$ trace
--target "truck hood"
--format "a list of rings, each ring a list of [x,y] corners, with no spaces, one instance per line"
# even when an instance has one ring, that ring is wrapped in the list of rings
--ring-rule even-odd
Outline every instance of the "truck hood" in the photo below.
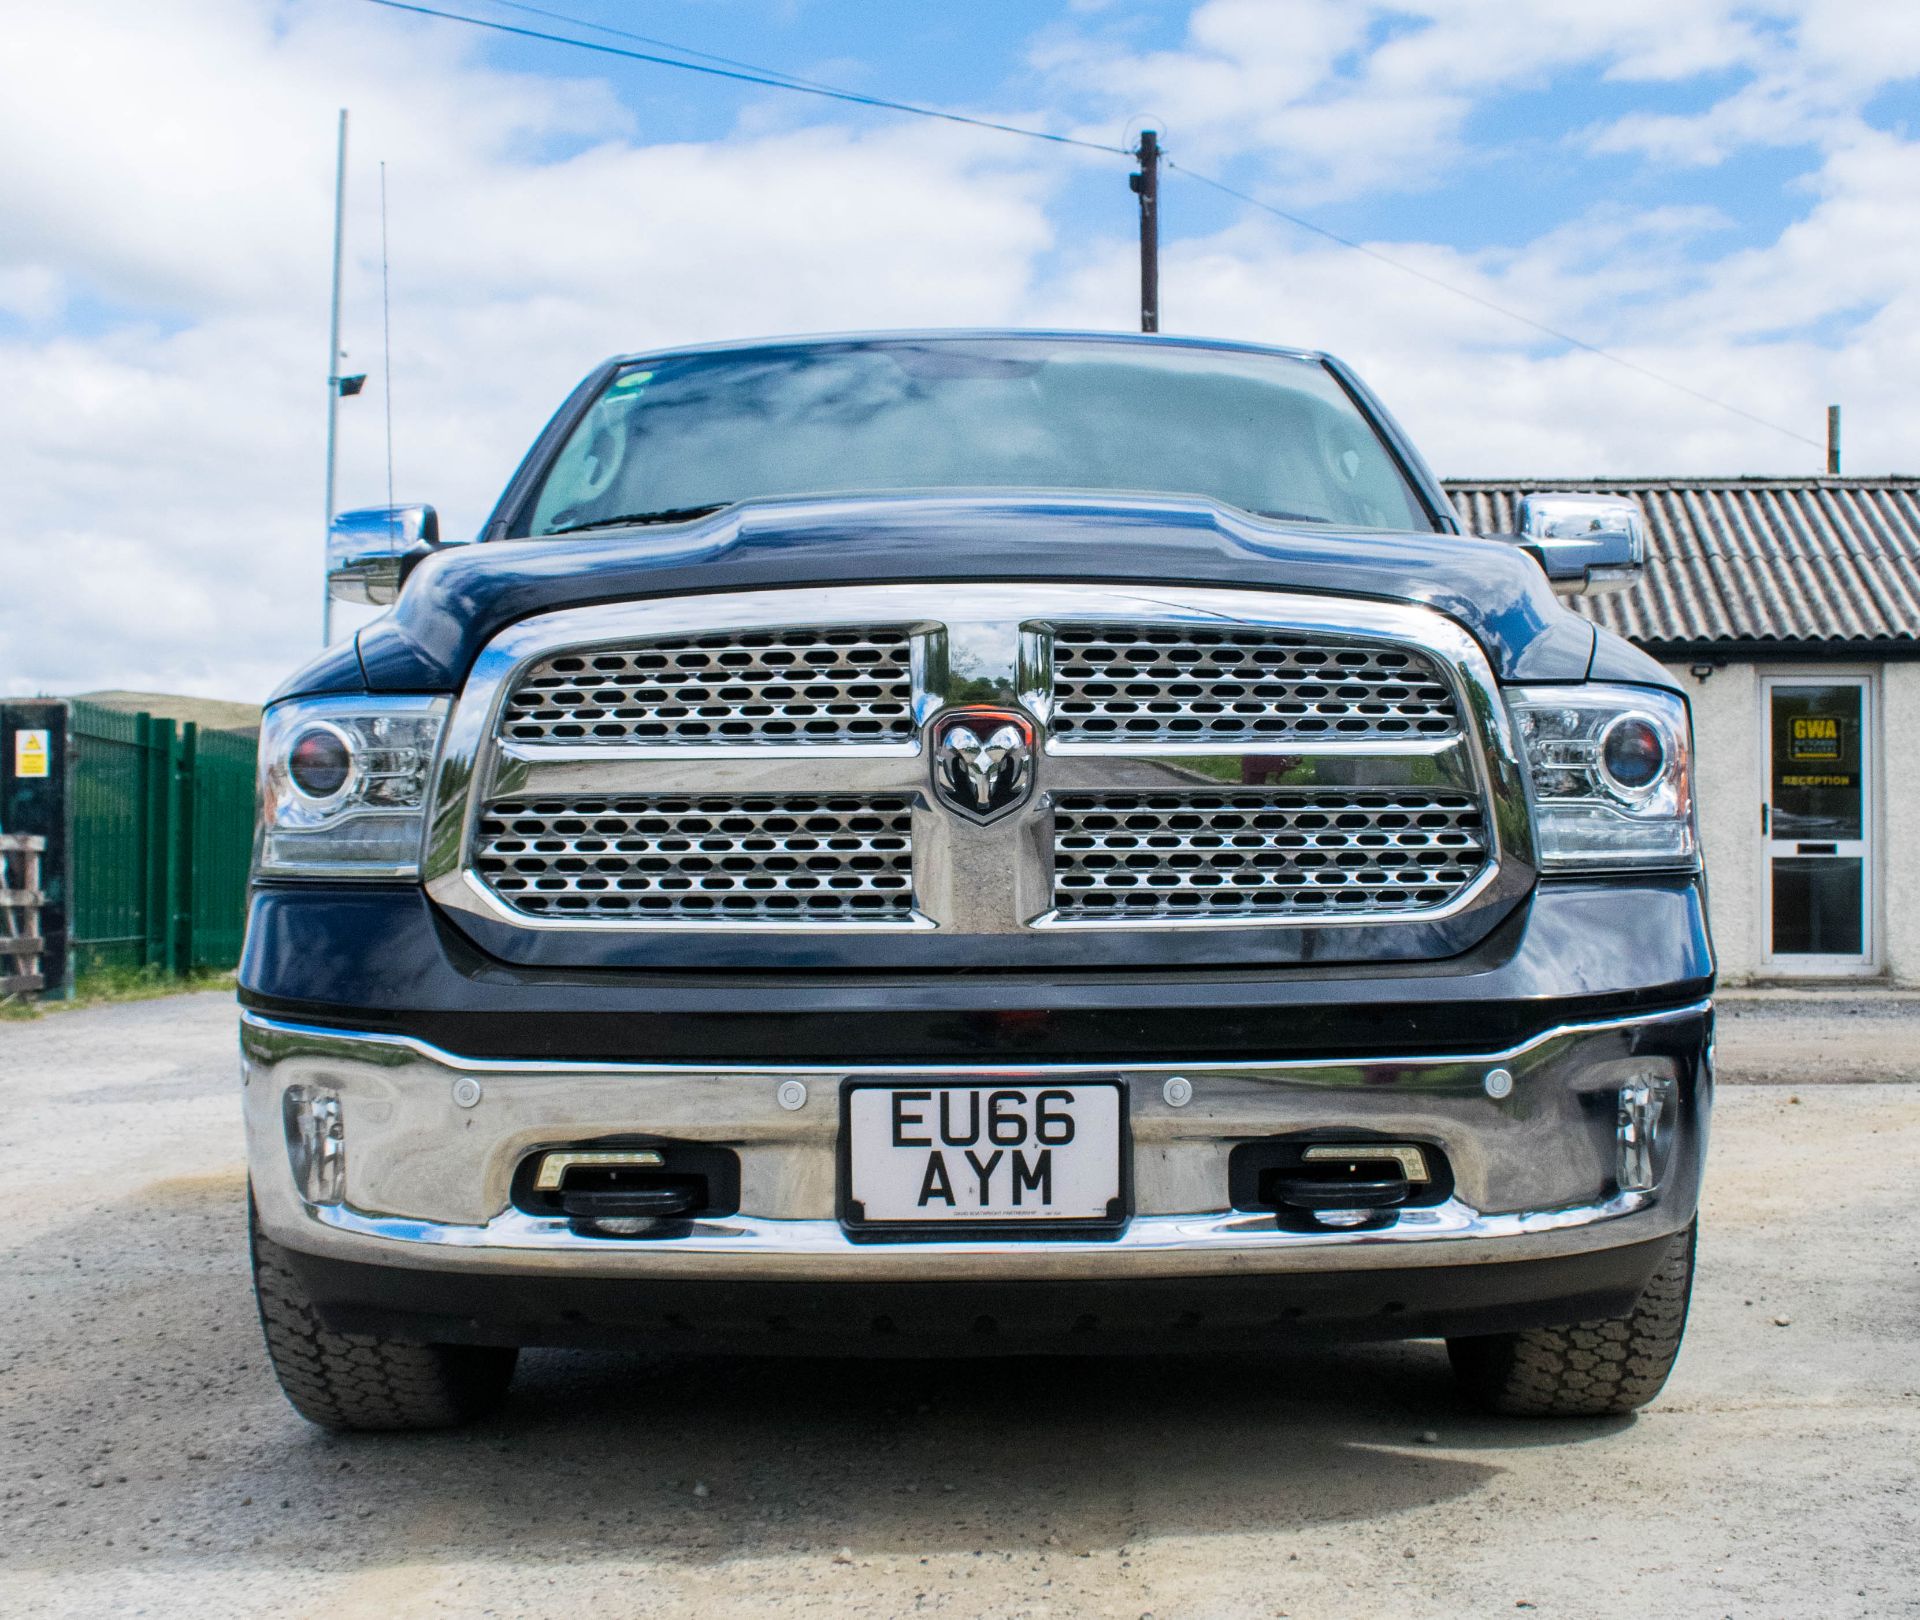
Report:
[[[945,494],[869,498],[745,503],[691,524],[450,547],[421,564],[393,610],[359,636],[357,668],[338,650],[307,667],[275,696],[336,689],[350,677],[382,692],[457,690],[479,650],[505,626],[549,610],[641,598],[837,583],[1000,581],[1075,581],[1268,588],[1423,605],[1447,614],[1475,637],[1502,681],[1577,681],[1587,677],[1596,646],[1594,628],[1559,604],[1537,564],[1507,543],[1451,534],[1352,532],[1263,520],[1201,499]]]

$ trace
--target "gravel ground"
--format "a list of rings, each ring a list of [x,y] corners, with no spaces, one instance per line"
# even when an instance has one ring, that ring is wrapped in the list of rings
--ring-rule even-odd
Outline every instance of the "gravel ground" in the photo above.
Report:
[[[1793,991],[1769,990],[1723,992],[1719,999],[1718,1056],[1723,1075],[1744,1083],[1800,1086],[1836,1082],[1879,1083],[1920,1081],[1920,992],[1893,991],[1862,994],[1831,990]]]
[[[1920,1259],[1911,1212],[1911,1167],[1920,1157],[1920,1086],[1793,1080],[1794,1053],[1814,1072],[1881,1081],[1913,1074],[1920,1000],[1738,1003],[1727,1034],[1694,1325],[1668,1395],[1640,1419],[1535,1426],[1470,1414],[1453,1396],[1441,1349],[1422,1343],[1251,1360],[1004,1363],[668,1363],[627,1355],[529,1354],[505,1415],[459,1436],[330,1438],[295,1419],[266,1373],[246,1279],[231,1004],[208,994],[0,1024],[0,1614],[255,1616],[710,1614],[1199,1617],[1475,1615],[1882,1616],[1920,1611]],[[1749,1051],[1775,1087],[1742,1086]]]

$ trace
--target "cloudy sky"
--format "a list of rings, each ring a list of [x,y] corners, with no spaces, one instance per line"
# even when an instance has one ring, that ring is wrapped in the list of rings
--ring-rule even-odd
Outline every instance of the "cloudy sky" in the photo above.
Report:
[[[530,438],[579,375],[607,353],[669,343],[805,330],[1006,323],[1125,329],[1136,319],[1134,220],[1125,160],[620,60],[345,0],[67,0],[11,12],[0,93],[0,690],[16,693],[124,686],[256,699],[318,644],[327,285],[335,111],[352,110],[345,369],[373,373],[366,394],[343,405],[342,505],[385,501],[377,165],[388,170],[395,493],[438,504],[451,534],[470,534]],[[1163,200],[1165,329],[1329,347],[1359,366],[1446,476],[1814,472],[1827,402],[1845,402],[1849,472],[1920,470],[1920,6],[1883,0],[1220,0],[973,0],[968,6],[845,0],[540,0],[568,24],[495,0],[426,0],[441,9],[648,51],[589,22],[830,84],[1121,145],[1143,124],[1159,127],[1176,162],[1792,432],[1716,408],[1171,173]]]

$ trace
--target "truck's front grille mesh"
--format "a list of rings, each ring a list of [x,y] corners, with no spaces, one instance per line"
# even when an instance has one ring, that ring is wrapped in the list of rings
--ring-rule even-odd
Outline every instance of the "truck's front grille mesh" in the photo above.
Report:
[[[534,797],[496,800],[483,808],[474,863],[482,880],[511,909],[534,916],[645,920],[840,923],[909,921],[912,913],[911,800],[906,795],[788,794],[722,797],[678,796]]]
[[[1459,720],[1451,690],[1435,662],[1417,651],[1393,645],[1339,642],[1286,631],[1233,626],[1214,629],[1190,625],[1060,623],[1052,628],[1053,730],[1059,737],[1092,741],[1393,740],[1446,737],[1458,731]]]
[[[1057,914],[1067,919],[1242,917],[1252,915],[1410,913],[1445,905],[1479,874],[1488,857],[1481,806],[1468,794],[1414,788],[1290,790],[1277,788],[1257,791],[1072,792],[1056,798],[1053,891]]]
[[[748,630],[649,640],[623,646],[571,651],[541,660],[519,680],[505,704],[500,733],[511,741],[536,744],[704,744],[900,742],[912,739],[914,728],[909,627],[900,624],[852,627]]]
[[[823,961],[892,962],[878,939],[898,934],[901,964],[971,960],[995,934],[1020,942],[1007,961],[1043,963],[1074,955],[1055,926],[1141,931],[1113,942],[1115,962],[1158,959],[1154,933],[1179,957],[1178,931],[1221,924],[1221,960],[1256,960],[1264,931],[1402,922],[1373,933],[1391,950],[1451,949],[1527,874],[1502,869],[1502,832],[1525,817],[1503,755],[1489,771],[1491,672],[1464,633],[1427,608],[1238,589],[997,582],[973,585],[848,584],[617,603],[524,621],[499,639],[464,693],[449,762],[439,776],[459,793],[459,871],[439,838],[427,888],[447,908],[539,928],[632,932],[634,960],[671,960],[672,942],[647,930],[842,933]],[[1023,797],[980,825],[956,798],[943,720],[1017,700],[1034,722]]]

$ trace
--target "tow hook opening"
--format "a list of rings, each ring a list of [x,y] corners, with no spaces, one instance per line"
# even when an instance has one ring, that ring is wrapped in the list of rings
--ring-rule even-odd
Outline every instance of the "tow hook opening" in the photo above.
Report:
[[[1282,1228],[1301,1231],[1375,1230],[1392,1226],[1403,1208],[1433,1206],[1452,1196],[1453,1176],[1444,1154],[1431,1144],[1348,1135],[1321,1134],[1244,1143],[1234,1149],[1229,1160],[1229,1195],[1235,1209],[1271,1211]]]
[[[653,1141],[597,1142],[536,1149],[523,1159],[514,1177],[513,1204],[525,1213],[565,1218],[576,1235],[612,1238],[660,1238],[683,1234],[694,1219],[737,1213],[739,1198],[739,1162],[733,1151],[703,1144]]]

